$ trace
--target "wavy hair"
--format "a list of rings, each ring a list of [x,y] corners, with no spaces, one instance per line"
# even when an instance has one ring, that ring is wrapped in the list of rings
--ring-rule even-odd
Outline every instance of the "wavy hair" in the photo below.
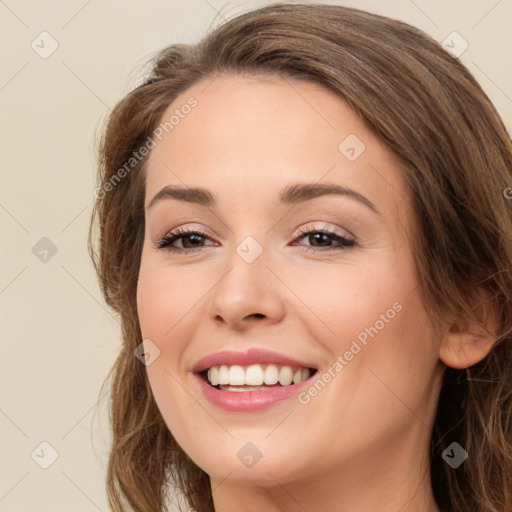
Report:
[[[136,291],[144,231],[145,164],[147,157],[130,161],[151,136],[167,107],[178,95],[197,82],[212,79],[220,73],[248,73],[274,75],[317,83],[334,92],[355,110],[402,161],[417,219],[412,245],[425,300],[433,319],[464,312],[479,322],[478,305],[483,295],[496,313],[499,325],[495,343],[487,358],[465,370],[446,368],[431,440],[430,474],[435,499],[442,512],[508,512],[512,511],[512,203],[505,192],[512,184],[512,144],[499,114],[470,72],[427,34],[403,22],[351,8],[331,5],[278,3],[245,13],[218,26],[195,45],[173,44],[152,57],[150,78],[119,101],[109,116],[100,137],[96,198],[89,234],[89,249],[105,301],[121,318],[123,345],[109,376],[112,441],[107,473],[107,488],[110,507],[116,512],[164,512],[171,484],[182,492],[188,505],[198,512],[214,512],[209,476],[190,459],[173,438],[156,405],[144,367],[133,354],[142,339],[136,305]],[[456,471],[441,459],[441,452],[454,440],[469,452],[469,459]]]

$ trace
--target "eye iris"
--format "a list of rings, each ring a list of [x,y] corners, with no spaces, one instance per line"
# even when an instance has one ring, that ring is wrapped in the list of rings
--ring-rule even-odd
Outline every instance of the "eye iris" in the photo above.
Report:
[[[310,242],[312,239],[315,240],[321,243],[322,241],[325,242],[329,242],[330,240],[330,235],[323,233],[316,233],[312,235],[310,235]]]
[[[196,242],[201,242],[202,236],[198,234],[189,234],[182,237],[182,241],[183,245],[185,248],[189,248],[197,246],[198,244],[193,242],[192,245],[187,245],[186,241],[190,242],[192,239]]]

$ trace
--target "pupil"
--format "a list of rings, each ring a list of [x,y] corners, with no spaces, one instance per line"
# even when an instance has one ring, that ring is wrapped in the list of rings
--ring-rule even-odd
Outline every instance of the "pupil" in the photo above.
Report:
[[[189,242],[193,240],[191,239],[195,239],[195,242],[200,242],[200,240],[202,237],[201,235],[195,234],[189,234],[191,235],[187,235],[187,237],[183,238],[184,244],[182,244],[186,247],[187,247],[187,243],[184,242]],[[193,242],[192,243],[192,247],[196,245],[198,245]]]
[[[328,235],[324,233],[317,233],[313,235],[312,235],[315,240],[320,242],[321,243],[322,241],[322,237],[324,242],[328,242],[329,235]],[[326,239],[327,237],[327,241]]]

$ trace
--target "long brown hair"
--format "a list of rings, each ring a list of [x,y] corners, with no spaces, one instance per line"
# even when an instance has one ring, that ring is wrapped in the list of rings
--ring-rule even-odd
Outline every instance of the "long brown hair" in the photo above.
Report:
[[[444,512],[511,512],[512,508],[512,203],[505,192],[512,184],[512,145],[503,123],[489,99],[467,69],[424,32],[401,22],[348,7],[313,4],[274,4],[239,16],[219,26],[196,45],[175,44],[164,49],[154,57],[149,80],[118,102],[108,119],[99,146],[98,188],[89,237],[90,251],[106,303],[121,316],[123,346],[108,381],[111,385],[110,413],[113,438],[106,485],[110,504],[113,511],[162,512],[166,507],[170,483],[178,487],[196,512],[214,511],[209,476],[192,462],[171,435],[155,403],[144,367],[133,354],[141,339],[136,303],[136,289],[144,232],[145,157],[133,161],[134,155],[149,140],[169,104],[181,93],[200,80],[212,79],[219,73],[258,73],[311,81],[332,90],[347,102],[403,161],[418,223],[412,242],[426,305],[434,318],[453,313],[475,314],[483,292],[497,313],[499,327],[493,349],[485,359],[466,370],[446,369],[431,442],[431,480],[437,505]],[[471,455],[457,471],[450,468],[441,458],[442,451],[455,440]]]

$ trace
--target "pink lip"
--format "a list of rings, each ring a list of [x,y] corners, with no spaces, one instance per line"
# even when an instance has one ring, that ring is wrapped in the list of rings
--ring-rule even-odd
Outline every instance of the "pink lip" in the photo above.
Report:
[[[311,378],[298,384],[293,384],[289,386],[276,386],[257,391],[237,392],[223,391],[213,387],[202,377],[201,372],[213,366],[224,365],[234,365],[247,366],[253,364],[274,364],[290,366],[294,368],[301,367],[319,369],[315,366],[278,353],[260,349],[249,349],[245,351],[222,351],[206,356],[196,363],[192,369],[197,384],[207,400],[214,405],[226,411],[239,412],[248,412],[261,410],[295,396],[311,384]]]
[[[200,374],[195,374],[194,377],[200,389],[208,401],[214,405],[224,410],[234,412],[251,412],[264,409],[276,404],[284,400],[292,398],[311,385],[311,378],[298,384],[287,386],[277,386],[258,391],[235,392],[223,391],[210,386],[203,378]]]
[[[276,364],[294,367],[301,367],[318,369],[310,363],[303,362],[278,353],[256,348],[243,351],[222,351],[206,356],[196,363],[192,369],[192,373],[199,373],[208,368],[219,365],[237,365],[244,366],[254,364]]]

